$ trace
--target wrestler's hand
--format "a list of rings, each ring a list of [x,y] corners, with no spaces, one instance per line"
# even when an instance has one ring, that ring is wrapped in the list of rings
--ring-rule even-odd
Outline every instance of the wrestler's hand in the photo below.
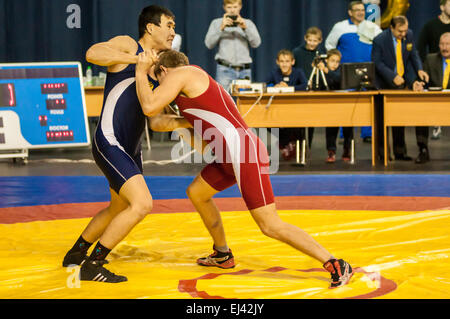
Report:
[[[158,56],[155,50],[150,50],[152,51],[146,51],[142,52],[138,55],[138,59],[136,67],[136,72],[148,73],[151,67],[155,65],[158,60]]]

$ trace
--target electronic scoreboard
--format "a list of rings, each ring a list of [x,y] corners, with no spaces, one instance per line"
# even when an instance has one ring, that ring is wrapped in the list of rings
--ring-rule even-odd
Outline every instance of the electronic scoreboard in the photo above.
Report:
[[[8,150],[23,150],[43,148],[56,148],[82,146],[90,145],[89,129],[83,87],[81,66],[80,62],[63,62],[61,63],[36,63],[0,64],[0,153],[1,157],[15,157],[5,155]]]

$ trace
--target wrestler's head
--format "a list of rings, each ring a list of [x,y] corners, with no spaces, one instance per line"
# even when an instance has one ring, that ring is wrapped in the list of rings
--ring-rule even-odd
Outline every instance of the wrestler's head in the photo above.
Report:
[[[139,38],[149,37],[154,46],[153,49],[159,51],[157,52],[171,49],[173,40],[175,36],[175,16],[169,9],[155,5],[151,5],[144,8],[141,12],[138,23],[139,31]]]
[[[162,53],[159,57],[158,61],[155,65],[154,71],[155,75],[161,84],[165,77],[167,75],[168,69],[182,66],[189,65],[189,59],[184,53],[173,50],[169,50]]]

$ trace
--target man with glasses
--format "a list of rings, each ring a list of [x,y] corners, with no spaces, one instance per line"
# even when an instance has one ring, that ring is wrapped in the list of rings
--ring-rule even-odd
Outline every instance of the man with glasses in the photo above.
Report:
[[[351,1],[348,7],[348,11],[349,19],[344,20],[336,23],[330,32],[325,42],[325,46],[328,51],[332,49],[338,49],[342,55],[341,63],[370,62],[371,60],[372,42],[375,37],[382,32],[381,28],[373,22],[365,20],[366,13],[364,3],[361,1]],[[371,131],[371,127],[361,127],[361,137],[364,142],[370,142],[372,133]]]

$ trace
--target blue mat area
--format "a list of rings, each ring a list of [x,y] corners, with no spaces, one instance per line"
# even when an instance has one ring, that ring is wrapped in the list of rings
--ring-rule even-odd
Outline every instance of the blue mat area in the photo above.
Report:
[[[275,196],[387,196],[442,197],[450,197],[450,175],[388,175],[379,174],[375,175],[317,175],[271,176]],[[35,176],[31,177],[0,177],[0,207],[9,207],[43,205],[68,203],[99,202],[109,201],[109,193],[107,181],[104,177],[96,176]],[[154,199],[176,199],[187,198],[185,191],[194,178],[190,176],[168,177],[154,176],[145,178]],[[217,197],[241,197],[239,190],[236,185],[217,195]]]

